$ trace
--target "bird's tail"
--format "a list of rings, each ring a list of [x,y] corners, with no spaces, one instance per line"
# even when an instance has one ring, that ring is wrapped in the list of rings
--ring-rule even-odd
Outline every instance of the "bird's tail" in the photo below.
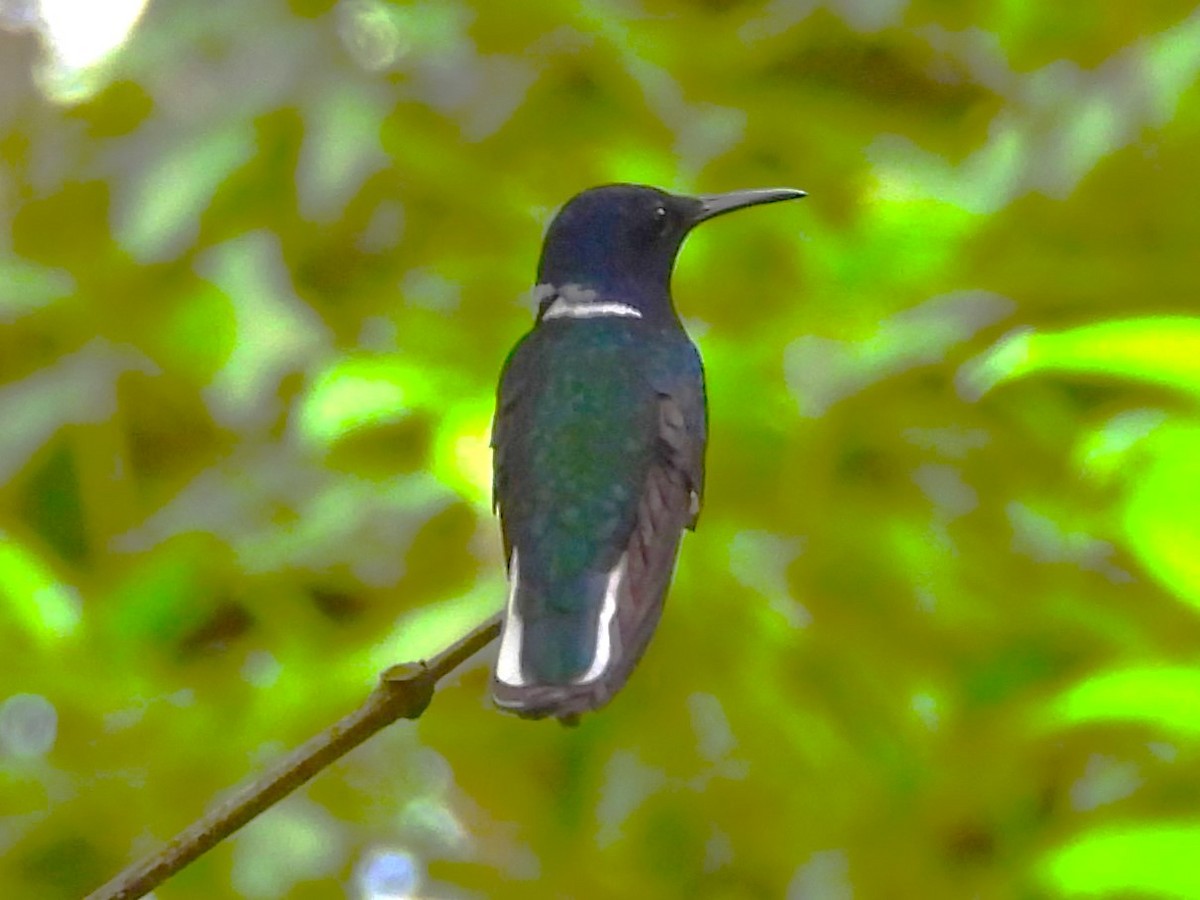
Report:
[[[659,620],[683,529],[691,519],[690,496],[683,482],[673,471],[662,467],[651,473],[625,550],[610,570],[585,575],[570,585],[547,592],[522,576],[518,549],[514,549],[509,568],[509,594],[492,690],[497,706],[524,717],[574,719],[581,713],[602,707],[625,682],[643,654]]]
[[[510,586],[492,692],[498,706],[525,717],[538,718],[553,715],[564,719],[605,704],[628,673],[614,682],[613,676],[621,669],[624,647],[617,617],[619,608],[628,603],[628,571],[624,554],[610,572],[587,574],[550,590],[521,576],[519,552],[515,550],[509,569]]]
[[[671,551],[664,565],[647,570],[640,555],[623,554],[614,569],[588,586],[589,602],[583,612],[563,614],[547,611],[536,617],[522,617],[518,601],[522,590],[517,553],[510,568],[510,594],[501,636],[500,653],[492,683],[492,696],[498,707],[526,718],[556,717],[573,722],[579,714],[603,707],[628,678],[642,656],[660,618],[674,555]],[[581,659],[579,648],[586,650]]]

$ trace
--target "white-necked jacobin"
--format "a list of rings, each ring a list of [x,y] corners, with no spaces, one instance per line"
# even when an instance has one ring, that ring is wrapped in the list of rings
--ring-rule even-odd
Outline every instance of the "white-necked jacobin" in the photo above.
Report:
[[[645,185],[614,184],[589,189],[573,197],[554,217],[544,241],[534,294],[539,304],[534,327],[511,351],[501,375],[493,427],[494,503],[499,513],[510,586],[492,690],[497,706],[525,717],[555,716],[567,722],[608,702],[637,664],[658,622],[684,528],[693,528],[702,502],[707,421],[702,360],[680,322],[669,291],[674,261],[687,233],[699,223],[732,210],[805,196],[794,189],[761,189],[695,197],[673,195]]]

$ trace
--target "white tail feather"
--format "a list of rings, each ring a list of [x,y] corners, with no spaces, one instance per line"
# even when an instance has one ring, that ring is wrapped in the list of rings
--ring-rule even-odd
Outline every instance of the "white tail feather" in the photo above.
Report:
[[[587,684],[595,681],[603,675],[609,666],[612,656],[612,627],[623,583],[625,578],[627,554],[623,554],[609,575],[598,623],[595,654],[588,670],[581,676],[573,680],[573,684]]]
[[[521,663],[523,625],[521,617],[516,608],[515,600],[519,582],[519,566],[518,553],[514,547],[509,572],[510,584],[495,676],[498,681],[510,686],[519,687],[525,685]]]

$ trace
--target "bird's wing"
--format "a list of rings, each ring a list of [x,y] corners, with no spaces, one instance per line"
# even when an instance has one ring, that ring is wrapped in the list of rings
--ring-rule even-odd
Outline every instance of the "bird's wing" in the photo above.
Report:
[[[700,358],[694,347],[689,343],[680,346],[674,354],[677,364],[671,368],[672,376],[657,375],[652,381],[660,399],[660,435],[666,462],[684,475],[690,494],[689,502],[691,513],[687,527],[694,530],[703,501],[705,474],[705,451],[707,440],[707,404],[704,376]]]
[[[511,479],[510,456],[513,450],[514,438],[521,431],[520,404],[528,405],[533,374],[532,368],[533,356],[527,352],[522,352],[523,346],[534,336],[533,331],[516,343],[502,368],[493,418],[490,444],[493,454],[492,513],[500,512],[502,498],[511,493],[509,486]],[[506,564],[511,564],[512,547],[507,529],[501,528]]]

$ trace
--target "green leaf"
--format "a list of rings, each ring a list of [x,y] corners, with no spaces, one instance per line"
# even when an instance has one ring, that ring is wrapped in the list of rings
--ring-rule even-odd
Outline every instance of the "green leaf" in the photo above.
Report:
[[[1056,892],[1069,896],[1092,895],[1112,896],[1147,895],[1191,900],[1200,895],[1200,867],[1193,862],[1200,858],[1200,823],[1171,825],[1136,825],[1114,826],[1090,831],[1047,856],[1038,867],[1039,879]]]
[[[1130,460],[1138,457],[1138,452],[1145,447],[1145,439],[1170,420],[1169,414],[1160,409],[1137,409],[1119,414],[1085,437],[1075,448],[1074,459],[1081,471],[1103,483],[1127,473]]]
[[[328,447],[355,430],[394,421],[407,415],[414,404],[414,398],[425,394],[426,376],[421,370],[393,357],[353,357],[339,360],[318,374],[298,406],[296,421],[301,439],[312,445]]]
[[[325,88],[318,96],[313,108],[306,117],[306,132],[297,169],[297,192],[300,211],[305,218],[322,223],[333,222],[344,213],[347,202],[361,187],[366,178],[387,165],[387,159],[381,148],[379,137],[386,109],[383,98],[352,85],[337,82]],[[355,140],[347,140],[346,135],[355,135]]]
[[[1200,608],[1200,424],[1177,423],[1157,428],[1144,442],[1147,462],[1131,471],[1130,488],[1123,510],[1123,524],[1129,546],[1156,579],[1175,594]]]
[[[75,287],[74,279],[64,270],[40,265],[20,258],[0,258],[0,323],[9,323],[28,313],[51,304],[69,295]]]
[[[1200,668],[1180,666],[1141,666],[1118,669],[1091,677],[1059,696],[1045,711],[1040,720],[1047,728],[1066,728],[1096,723],[1117,722],[1142,723],[1192,739],[1200,738]]]
[[[171,151],[153,157],[154,162],[139,181],[125,191],[113,227],[114,235],[127,252],[139,263],[161,262],[178,256],[194,241],[199,229],[200,217],[223,180],[250,158],[254,150],[253,132],[247,124],[239,123],[183,142]]]
[[[1011,333],[982,355],[967,363],[958,374],[960,389],[965,396],[976,398],[1002,384],[1035,374],[1070,374],[1128,379],[1176,390],[1200,401],[1200,318],[1177,316],[1153,316],[1144,318],[1106,321],[1057,332],[1022,331]]]
[[[0,613],[41,644],[49,644],[71,636],[78,628],[81,617],[79,599],[74,589],[60,580],[49,566],[28,548],[0,531]]]

